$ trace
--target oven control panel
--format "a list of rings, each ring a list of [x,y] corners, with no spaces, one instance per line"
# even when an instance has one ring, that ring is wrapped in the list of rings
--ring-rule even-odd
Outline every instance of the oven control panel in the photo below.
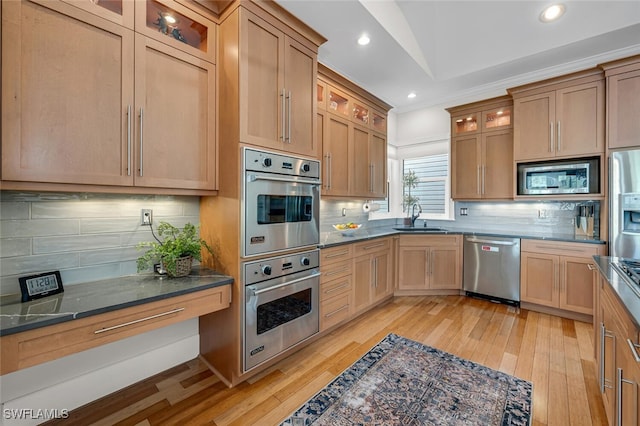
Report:
[[[276,278],[298,272],[319,267],[319,249],[314,250],[264,259],[244,263],[244,284],[249,285],[270,279]]]
[[[244,159],[244,170],[247,171],[273,173],[284,175],[303,177],[315,179],[319,179],[320,175],[320,162],[316,160],[307,159],[286,155],[276,153],[245,148]]]

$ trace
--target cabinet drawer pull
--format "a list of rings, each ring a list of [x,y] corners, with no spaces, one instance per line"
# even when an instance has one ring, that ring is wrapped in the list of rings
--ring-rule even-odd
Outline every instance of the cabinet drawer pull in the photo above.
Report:
[[[165,312],[143,318],[124,323],[113,326],[108,327],[94,331],[94,334],[98,334],[110,331],[131,325],[169,315],[180,312],[185,310],[185,308],[177,308],[170,311]]]
[[[327,318],[328,318],[344,310],[349,308],[349,304],[347,304],[330,313],[325,314],[324,317]]]
[[[588,269],[591,271],[597,270],[596,269],[596,267],[592,264],[588,263],[590,264],[587,264]]]
[[[345,288],[348,287],[348,283],[345,283],[341,285],[324,291],[324,294],[329,294]]]
[[[633,356],[636,362],[640,363],[640,356],[638,353],[638,349],[640,349],[640,345],[634,343],[629,339],[627,339],[627,341],[631,350]]]
[[[345,272],[349,270],[349,267],[345,267],[340,269],[327,272],[324,273],[325,276],[330,276],[335,275],[340,273]]]
[[[365,250],[368,250],[384,246],[384,243],[378,243],[380,244],[375,244],[370,246],[366,246],[362,248]]]
[[[339,252],[324,256],[327,258],[327,259],[341,256],[349,254],[348,253],[348,251],[341,251],[343,252]]]

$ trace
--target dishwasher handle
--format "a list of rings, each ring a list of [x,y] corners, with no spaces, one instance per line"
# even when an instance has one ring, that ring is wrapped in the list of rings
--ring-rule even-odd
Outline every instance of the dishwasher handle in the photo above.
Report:
[[[466,240],[467,242],[476,243],[480,243],[497,245],[510,246],[515,246],[519,244],[519,242],[513,241],[503,241],[486,239],[482,239],[474,237],[467,237]]]

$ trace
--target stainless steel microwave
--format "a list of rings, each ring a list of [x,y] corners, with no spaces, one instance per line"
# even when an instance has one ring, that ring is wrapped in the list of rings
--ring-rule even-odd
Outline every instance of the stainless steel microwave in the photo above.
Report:
[[[592,194],[599,193],[599,158],[594,158],[576,160],[533,163],[524,163],[518,164],[518,195],[544,195],[567,194]]]

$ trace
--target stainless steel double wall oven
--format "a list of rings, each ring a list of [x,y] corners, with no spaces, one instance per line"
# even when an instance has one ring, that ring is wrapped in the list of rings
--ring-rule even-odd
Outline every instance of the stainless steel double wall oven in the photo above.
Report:
[[[244,288],[242,304],[243,357],[242,364],[244,373],[314,335],[319,331],[319,232],[320,166],[319,161],[243,147],[243,166],[241,247],[242,257],[246,259],[242,267]]]

